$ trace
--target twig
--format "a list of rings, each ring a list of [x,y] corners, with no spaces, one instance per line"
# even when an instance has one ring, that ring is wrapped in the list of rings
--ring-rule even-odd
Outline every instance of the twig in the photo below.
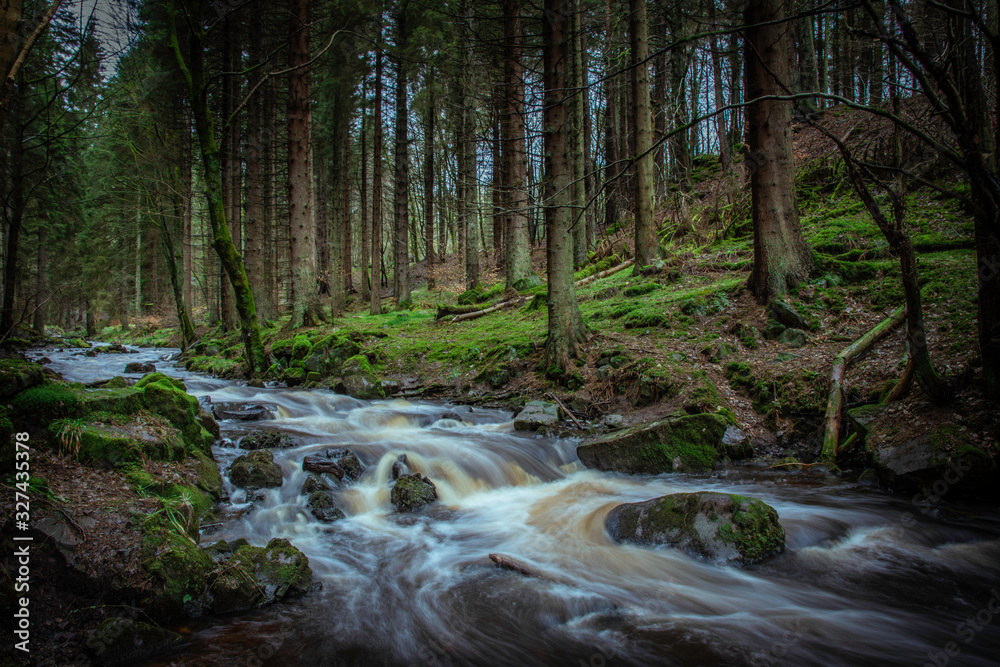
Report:
[[[579,429],[583,430],[584,428],[582,425],[575,417],[552,392],[547,392],[546,395],[554,400],[557,405],[561,408]]]

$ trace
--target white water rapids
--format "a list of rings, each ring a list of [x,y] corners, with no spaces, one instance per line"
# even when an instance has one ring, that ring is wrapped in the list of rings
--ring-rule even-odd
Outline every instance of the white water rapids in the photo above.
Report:
[[[249,428],[278,428],[303,444],[274,452],[283,472],[283,486],[266,491],[254,511],[231,519],[203,539],[204,544],[243,537],[261,546],[274,537],[285,537],[306,554],[322,589],[292,602],[229,617],[202,619],[186,626],[186,647],[154,664],[238,665],[652,665],[992,665],[1000,664],[1000,518],[995,506],[944,504],[925,514],[925,507],[833,475],[738,466],[706,476],[631,476],[585,470],[575,458],[576,441],[543,438],[513,431],[510,413],[428,402],[363,402],[322,390],[260,389],[192,374],[162,359],[169,349],[89,358],[46,350],[53,368],[70,380],[89,381],[121,375],[126,362],[154,360],[160,370],[184,379],[191,393],[221,401],[269,402],[280,406],[277,420],[255,423],[221,422],[224,436],[234,440]],[[722,567],[673,551],[615,544],[604,531],[603,518],[615,505],[673,493],[703,490],[740,493],[761,499],[777,509],[787,535],[787,552],[753,568]],[[328,525],[314,520],[304,505],[302,458],[336,447],[350,448],[367,467],[361,480],[337,493],[348,518]],[[400,454],[436,484],[440,500],[417,514],[396,514],[389,501],[391,464]],[[503,553],[530,565],[542,579],[499,570],[487,558],[489,553]],[[223,472],[240,451],[225,441],[214,450]],[[238,509],[245,493],[230,486],[231,499]]]

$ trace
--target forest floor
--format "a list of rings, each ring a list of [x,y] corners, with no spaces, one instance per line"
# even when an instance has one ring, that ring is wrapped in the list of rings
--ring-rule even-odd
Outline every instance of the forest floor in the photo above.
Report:
[[[373,361],[378,376],[398,382],[405,396],[503,405],[512,409],[552,391],[583,418],[596,421],[608,414],[622,414],[628,426],[674,412],[687,397],[685,389],[707,377],[762,456],[814,459],[818,453],[832,361],[837,354],[904,302],[898,261],[844,178],[842,163],[832,144],[813,128],[796,128],[797,190],[802,227],[816,263],[809,281],[791,290],[785,300],[809,322],[804,345],[797,347],[767,338],[768,313],[745,288],[753,256],[747,189],[738,187],[742,164],[732,177],[721,174],[717,159],[696,159],[692,193],[669,192],[660,213],[660,234],[668,254],[664,271],[648,277],[636,276],[630,268],[577,289],[580,308],[591,334],[574,374],[554,378],[547,375],[542,354],[547,325],[543,286],[524,292],[525,303],[472,320],[455,323],[448,317],[436,319],[440,307],[454,307],[463,292],[462,267],[453,254],[435,267],[436,288],[427,290],[425,262],[412,265],[413,309],[397,311],[387,298],[383,315],[371,316],[354,294],[343,317],[321,327],[288,331],[282,319],[264,332],[267,345],[300,334],[315,340],[334,331],[351,337]],[[917,250],[931,357],[941,374],[958,380],[973,397],[977,358],[975,254],[971,247],[972,219],[959,201],[922,188],[907,195],[907,222]],[[904,327],[899,327],[850,366],[847,373],[847,405],[851,407],[883,400],[904,369]],[[200,337],[217,343],[222,355],[205,366],[219,375],[239,377],[241,348],[235,334],[202,328]],[[125,333],[110,327],[101,337],[125,342],[167,344],[173,332],[154,321]],[[503,299],[502,277],[493,255],[482,253],[483,283],[476,300],[486,307]],[[835,133],[854,127],[852,141],[871,142],[886,130],[875,123],[860,128],[855,116],[837,111],[825,115]],[[583,268],[577,279],[629,257],[629,229],[604,230],[617,254]],[[531,248],[535,272],[544,278],[544,244]],[[914,387],[909,398],[915,412],[922,412],[920,390]],[[963,189],[939,168],[942,186]],[[652,382],[653,397],[643,396],[642,382]]]

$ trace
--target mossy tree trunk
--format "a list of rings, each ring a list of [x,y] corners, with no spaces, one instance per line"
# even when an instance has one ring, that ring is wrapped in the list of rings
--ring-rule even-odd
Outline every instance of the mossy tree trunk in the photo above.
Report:
[[[522,0],[504,0],[504,39],[506,56],[504,60],[505,94],[506,107],[502,117],[503,151],[505,187],[505,202],[508,208],[507,218],[505,279],[508,288],[526,279],[531,273],[530,249],[528,242],[528,218],[529,200],[527,186],[527,160],[525,148],[525,104],[523,74],[523,43]]]
[[[649,80],[646,0],[630,0],[630,10],[629,21],[632,61],[631,73],[634,102],[632,112],[636,136],[636,158],[634,164],[636,184],[635,219],[635,271],[639,272],[645,267],[654,263],[661,255],[653,212],[654,182],[654,156],[651,151],[652,143],[652,127]]]
[[[241,256],[232,241],[223,207],[220,157],[215,138],[213,118],[209,108],[204,61],[203,43],[205,38],[200,2],[196,0],[184,0],[185,17],[177,17],[174,0],[167,2],[169,36],[172,50],[187,85],[205,172],[207,206],[212,233],[212,244],[233,286],[249,374],[255,375],[267,369],[267,359],[261,337],[254,300]],[[178,19],[187,27],[188,59],[184,59],[177,30]]]
[[[579,345],[586,341],[587,334],[576,298],[573,276],[573,244],[569,203],[570,174],[567,163],[567,111],[566,66],[569,54],[567,18],[572,6],[565,0],[546,0],[543,21],[544,112],[543,119],[545,178],[544,182],[548,288],[548,334],[546,342],[546,359],[550,368],[565,372],[570,368],[570,358],[579,356]]]
[[[372,126],[373,138],[372,219],[371,294],[370,315],[382,314],[381,297],[382,293],[381,280],[382,253],[381,246],[382,218],[382,159],[383,139],[382,116],[383,59],[382,48],[382,23],[379,17],[379,36],[376,52],[374,95],[374,108]]]
[[[292,69],[290,75],[287,110],[288,118],[288,176],[289,244],[292,274],[292,311],[288,327],[292,329],[314,325],[321,319],[316,274],[316,254],[312,178],[310,166],[311,136],[311,90],[309,70],[309,0],[290,0],[289,10],[290,14],[289,64]]]
[[[175,306],[181,337],[181,349],[185,350],[195,339],[195,331],[184,296],[182,276],[183,266],[183,257],[174,241],[175,235],[171,228],[171,222],[159,211],[156,215],[157,224],[162,233],[162,241],[160,245],[168,268],[168,273],[175,302]],[[179,199],[176,195],[172,198],[176,220],[182,220],[183,210]],[[156,202],[151,201],[151,210],[160,211]]]
[[[744,12],[746,31],[746,91],[748,105],[748,166],[750,177],[754,242],[754,263],[748,286],[760,304],[769,302],[808,277],[812,260],[799,226],[794,187],[794,163],[791,138],[791,102],[758,97],[787,95],[789,83],[788,38],[789,23],[781,22],[785,15],[785,0],[750,0]]]

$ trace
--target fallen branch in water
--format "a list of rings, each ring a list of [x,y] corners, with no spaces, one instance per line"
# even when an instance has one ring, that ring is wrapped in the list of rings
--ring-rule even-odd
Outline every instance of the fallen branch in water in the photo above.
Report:
[[[820,460],[826,462],[835,462],[840,430],[844,373],[849,363],[896,327],[903,322],[906,314],[906,305],[900,307],[889,316],[856,341],[846,348],[835,357],[831,374],[831,387],[825,419],[826,425]]]
[[[502,554],[490,553],[489,557],[499,568],[514,571],[526,576],[530,576],[540,578],[546,578],[541,575],[533,571],[526,565],[517,560]]]
[[[575,282],[575,287],[580,287],[596,280],[607,277],[625,269],[633,265],[635,260],[634,259],[630,259],[614,267],[599,272]]]

